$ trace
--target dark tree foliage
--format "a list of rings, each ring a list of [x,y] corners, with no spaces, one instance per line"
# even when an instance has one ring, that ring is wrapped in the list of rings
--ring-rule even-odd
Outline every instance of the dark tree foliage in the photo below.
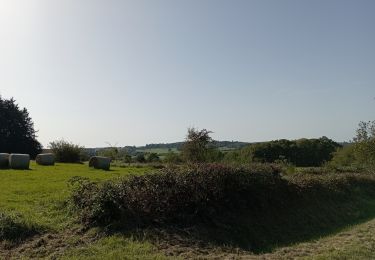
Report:
[[[334,152],[340,147],[340,145],[327,137],[322,137],[318,139],[311,139],[287,140],[283,139],[274,141],[253,144],[241,150],[239,155],[236,157],[243,161],[267,162],[271,163],[280,160],[284,160],[297,166],[306,167],[321,166],[323,163],[331,160]]]
[[[195,163],[200,162],[205,162],[207,159],[208,150],[213,149],[208,145],[213,142],[212,138],[208,135],[213,132],[204,129],[200,130],[200,131],[194,128],[189,128],[185,143],[182,147],[182,155],[187,162],[191,162]]]
[[[13,98],[9,99],[2,99],[0,95],[0,152],[13,153],[22,153],[29,154],[33,158],[42,151],[42,146],[37,140],[36,132],[34,129],[34,125],[32,120],[26,108],[21,109]]]
[[[135,160],[137,161],[135,162],[141,163],[145,163],[146,161],[146,159],[144,153],[138,153],[136,156]]]
[[[147,157],[147,162],[159,162],[160,160],[160,158],[157,153],[150,153]]]

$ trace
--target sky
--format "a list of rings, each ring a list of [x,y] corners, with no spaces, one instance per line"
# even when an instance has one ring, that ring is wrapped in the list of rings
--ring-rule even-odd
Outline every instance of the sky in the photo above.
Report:
[[[348,141],[353,137],[359,121],[375,120],[375,1],[371,0],[224,0],[59,0],[0,0],[0,95],[4,98],[14,97],[20,106],[27,108],[38,131],[38,139],[46,148],[50,142],[61,138],[88,147],[137,145],[181,141],[185,138],[188,127],[205,128],[213,131],[212,137],[217,140],[236,140],[252,142],[281,139],[314,138],[325,136],[337,141]]]

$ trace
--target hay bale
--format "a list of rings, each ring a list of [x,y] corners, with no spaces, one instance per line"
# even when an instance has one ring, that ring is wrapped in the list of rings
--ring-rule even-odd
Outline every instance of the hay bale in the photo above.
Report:
[[[93,168],[98,169],[109,170],[110,166],[111,159],[107,157],[97,156],[92,156],[89,161],[89,167],[95,167]]]
[[[28,154],[10,154],[9,159],[9,165],[11,169],[29,169],[30,157]]]
[[[0,153],[0,168],[8,168],[9,164],[9,154],[7,153]]]
[[[44,154],[38,154],[35,159],[37,164],[46,166],[50,165],[54,165],[55,163],[55,158],[54,154],[50,153],[46,153]]]

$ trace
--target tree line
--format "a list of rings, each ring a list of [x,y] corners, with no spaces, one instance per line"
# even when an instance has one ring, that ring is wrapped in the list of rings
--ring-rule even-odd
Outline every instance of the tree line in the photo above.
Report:
[[[126,162],[145,162],[190,163],[213,162],[244,163],[287,163],[302,167],[321,166],[328,162],[335,167],[344,166],[367,167],[375,168],[375,121],[360,122],[355,136],[352,141],[343,146],[324,136],[320,138],[291,140],[284,139],[251,144],[240,142],[215,141],[210,137],[211,131],[204,129],[189,128],[184,142],[168,144],[148,144],[145,148],[179,148],[179,154],[171,151],[161,158],[157,153],[139,153],[134,146],[120,148],[112,147],[90,152]],[[33,158],[42,151],[42,146],[38,141],[33,122],[26,108],[20,108],[14,99],[3,99],[0,95],[0,152],[13,153],[28,153]],[[59,140],[50,143],[50,147],[61,162],[75,162],[87,159],[89,155],[84,148],[65,141]],[[222,146],[236,148],[227,152],[218,149]]]

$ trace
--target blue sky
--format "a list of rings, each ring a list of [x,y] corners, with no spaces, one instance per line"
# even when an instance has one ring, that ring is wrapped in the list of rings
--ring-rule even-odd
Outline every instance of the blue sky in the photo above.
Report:
[[[284,138],[319,137],[324,135],[338,141],[352,139],[359,120],[374,120],[375,92],[375,1],[353,0],[327,0],[321,1],[293,0],[226,1],[216,0],[137,0],[131,1],[67,0],[61,1],[39,0],[0,0],[0,93],[4,98],[14,97],[20,105],[28,109],[39,132],[39,140],[46,146],[51,141],[61,138],[89,147],[106,146],[106,142],[119,145],[142,145],[148,143],[183,141],[188,127],[206,128],[214,132],[213,137],[220,140],[263,141]]]

